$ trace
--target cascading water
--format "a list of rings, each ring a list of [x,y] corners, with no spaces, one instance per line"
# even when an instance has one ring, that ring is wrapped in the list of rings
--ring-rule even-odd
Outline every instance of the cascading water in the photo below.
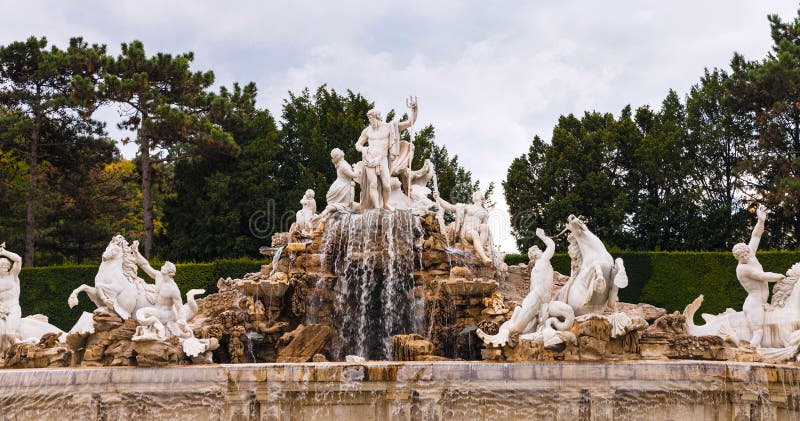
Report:
[[[389,359],[391,352],[391,337],[396,334],[413,333],[420,328],[417,315],[425,313],[414,308],[423,302],[414,298],[414,269],[419,260],[422,236],[422,228],[418,217],[407,211],[388,212],[380,210],[369,210],[362,213],[338,214],[331,217],[327,223],[323,240],[323,263],[330,271],[338,276],[335,286],[335,297],[332,316],[334,327],[338,332],[333,342],[331,353],[333,358],[340,360],[346,355],[357,355],[373,360]]]

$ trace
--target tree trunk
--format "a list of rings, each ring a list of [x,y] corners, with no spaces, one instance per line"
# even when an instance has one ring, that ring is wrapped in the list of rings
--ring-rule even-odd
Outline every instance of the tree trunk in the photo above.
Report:
[[[28,174],[28,191],[26,197],[26,222],[25,243],[24,264],[29,267],[34,265],[35,239],[35,206],[37,198],[38,156],[38,145],[39,131],[38,124],[35,124],[31,135],[28,162],[29,167]]]
[[[35,207],[38,195],[37,192],[38,170],[38,146],[42,119],[40,110],[36,109],[34,112],[34,123],[31,134],[28,161],[29,168],[28,173],[28,191],[26,197],[26,224],[25,241],[24,264],[29,267],[34,266],[35,240]],[[37,86],[37,96],[39,89]]]
[[[138,134],[140,149],[142,180],[141,186],[142,190],[143,219],[144,231],[144,253],[145,257],[150,258],[151,250],[153,243],[154,232],[153,221],[152,184],[151,171],[152,173],[151,159],[149,152],[149,138],[141,127]],[[141,124],[145,124],[146,116],[143,116]]]

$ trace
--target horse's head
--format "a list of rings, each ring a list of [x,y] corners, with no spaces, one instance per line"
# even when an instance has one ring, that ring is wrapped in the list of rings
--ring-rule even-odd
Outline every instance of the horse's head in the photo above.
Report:
[[[584,222],[574,215],[568,215],[566,227],[576,238],[580,237],[584,234],[589,231],[587,227]]]
[[[123,252],[122,248],[116,240],[112,240],[109,244],[105,250],[102,255],[102,260],[107,261],[114,260],[122,257]]]

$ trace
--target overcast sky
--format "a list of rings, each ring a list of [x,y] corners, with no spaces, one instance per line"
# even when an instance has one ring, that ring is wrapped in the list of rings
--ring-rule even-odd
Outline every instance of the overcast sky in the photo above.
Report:
[[[505,206],[499,186],[512,159],[526,151],[535,133],[548,140],[558,115],[595,110],[617,114],[626,104],[658,106],[671,87],[683,96],[700,77],[704,67],[727,67],[734,50],[750,59],[763,58],[771,44],[766,16],[775,12],[787,20],[797,15],[798,3],[791,1],[726,0],[722,1],[515,1],[511,2],[447,1],[360,2],[256,1],[11,1],[3,0],[0,18],[0,45],[33,35],[44,36],[62,48],[71,36],[83,36],[89,43],[105,43],[115,55],[121,42],[142,39],[148,52],[195,53],[194,70],[213,70],[218,84],[255,81],[260,89],[259,102],[278,117],[285,93],[326,83],[338,91],[358,91],[384,111],[404,108],[404,97],[411,94],[419,97],[420,111],[417,127],[434,124],[438,143],[443,144],[486,186],[491,180],[498,184],[494,225],[497,241],[510,251],[516,247],[503,223]],[[130,158],[134,152],[126,147],[123,153]]]

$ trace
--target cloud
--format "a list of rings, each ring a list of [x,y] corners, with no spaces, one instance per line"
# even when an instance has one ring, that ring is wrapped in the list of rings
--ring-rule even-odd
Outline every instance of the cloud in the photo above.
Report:
[[[353,90],[376,102],[379,110],[402,109],[405,95],[420,96],[419,126],[434,124],[438,142],[445,145],[484,184],[501,182],[512,159],[526,151],[535,133],[547,140],[559,115],[593,110],[617,113],[624,105],[657,107],[670,88],[683,94],[700,78],[704,67],[726,67],[735,50],[750,58],[763,58],[771,43],[766,15],[775,12],[788,19],[796,15],[797,5],[794,1],[766,2],[738,1],[608,2],[537,2],[515,1],[490,4],[476,1],[406,2],[271,2],[247,1],[224,4],[210,1],[141,1],[109,2],[24,2],[6,6],[0,21],[0,44],[22,39],[31,34],[42,35],[63,46],[71,35],[82,35],[90,42],[108,43],[110,51],[117,51],[119,43],[141,38],[150,53],[195,51],[195,69],[214,70],[219,84],[256,81],[260,89],[260,103],[278,116],[285,93],[326,83],[339,91]],[[499,186],[495,198],[499,212],[506,208]],[[513,240],[506,236],[498,241],[507,249],[514,249]]]

